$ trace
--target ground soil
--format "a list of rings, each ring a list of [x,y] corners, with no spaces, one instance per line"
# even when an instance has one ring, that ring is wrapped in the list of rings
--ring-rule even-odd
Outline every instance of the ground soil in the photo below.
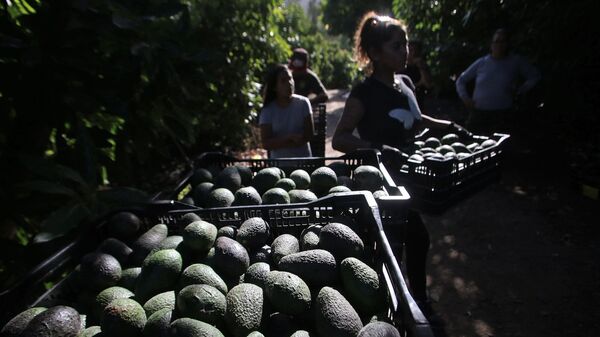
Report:
[[[536,128],[529,124],[525,127],[513,129],[505,154],[501,180],[477,191],[440,214],[425,214],[424,219],[430,233],[431,245],[428,261],[428,287],[433,307],[443,324],[434,330],[436,335],[452,337],[529,336],[596,336],[600,335],[600,275],[599,217],[600,201],[584,196],[574,180],[568,165],[568,154],[547,126]],[[347,91],[330,91],[332,99],[328,102],[326,155],[331,156],[342,155],[331,148],[331,137],[341,115]],[[444,118],[444,109],[450,111],[451,117],[461,115],[455,104],[437,103],[430,110]],[[526,116],[531,120],[536,120],[536,116]]]

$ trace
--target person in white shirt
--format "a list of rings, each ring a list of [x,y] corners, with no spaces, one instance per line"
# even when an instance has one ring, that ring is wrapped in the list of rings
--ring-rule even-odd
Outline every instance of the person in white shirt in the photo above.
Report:
[[[527,62],[524,58],[509,51],[509,37],[507,31],[503,29],[498,29],[494,33],[489,54],[478,59],[465,70],[456,81],[456,89],[459,96],[470,111],[466,126],[469,131],[476,132],[490,133],[496,131],[504,131],[507,127],[507,118],[513,108],[515,95],[521,95],[532,89],[540,79],[540,75],[536,68]],[[474,80],[475,84],[472,96],[467,92],[467,83]]]
[[[269,153],[269,158],[283,158],[308,157],[312,155],[309,143],[314,131],[311,106],[308,98],[294,94],[294,82],[291,72],[285,64],[278,64],[269,71],[264,88],[263,107],[260,114],[259,121],[262,145]]]

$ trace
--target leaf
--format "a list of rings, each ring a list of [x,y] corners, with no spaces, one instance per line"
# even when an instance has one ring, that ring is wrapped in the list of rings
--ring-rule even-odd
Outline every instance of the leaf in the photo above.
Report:
[[[49,180],[67,180],[75,183],[84,189],[87,189],[88,185],[79,173],[75,170],[63,165],[57,164],[49,160],[34,156],[23,154],[19,154],[19,160],[24,167],[41,177],[47,178]]]
[[[60,195],[70,197],[74,197],[78,194],[73,190],[59,183],[52,182],[43,180],[35,180],[33,181],[29,181],[18,185],[18,187],[29,190],[34,191],[40,192],[45,194]]]
[[[74,228],[89,215],[89,209],[80,203],[65,206],[50,214],[41,224],[41,232],[36,235],[33,240],[34,243],[39,243],[46,242],[64,235]]]
[[[149,201],[149,197],[147,193],[143,191],[134,188],[126,187],[116,187],[107,190],[103,190],[98,192],[98,199],[106,203],[111,206],[125,207],[129,205],[147,202]]]

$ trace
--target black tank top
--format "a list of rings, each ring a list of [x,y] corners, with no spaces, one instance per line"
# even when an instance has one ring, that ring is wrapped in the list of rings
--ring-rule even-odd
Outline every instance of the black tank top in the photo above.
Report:
[[[353,88],[349,96],[358,99],[362,103],[365,110],[364,116],[358,123],[357,128],[360,138],[367,141],[385,144],[399,148],[406,145],[406,141],[414,138],[414,127],[410,130],[405,130],[401,122],[389,116],[388,113],[392,110],[397,108],[410,109],[407,97],[400,92],[371,77],[365,80]]]

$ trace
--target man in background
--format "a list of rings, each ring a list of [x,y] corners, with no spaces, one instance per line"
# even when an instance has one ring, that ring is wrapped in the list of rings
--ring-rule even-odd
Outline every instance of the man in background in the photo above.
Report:
[[[326,90],[318,76],[309,68],[309,54],[305,49],[301,48],[294,49],[288,66],[292,73],[295,84],[295,94],[307,97],[313,107],[328,100],[328,96]]]

